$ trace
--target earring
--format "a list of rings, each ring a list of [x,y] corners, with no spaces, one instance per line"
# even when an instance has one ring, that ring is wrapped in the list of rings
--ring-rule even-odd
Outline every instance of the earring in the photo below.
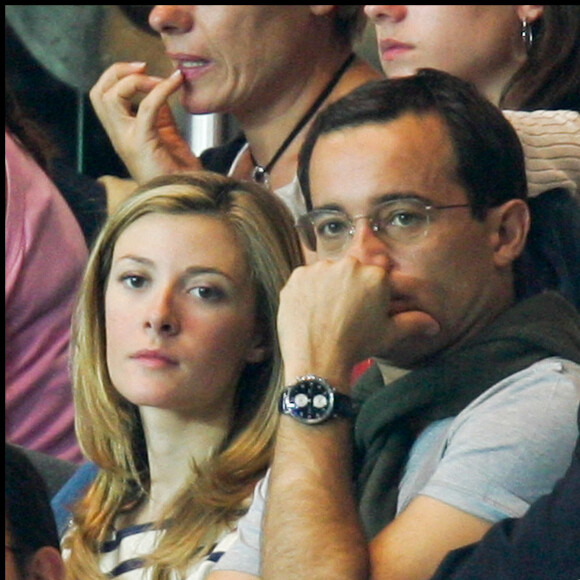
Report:
[[[521,24],[521,36],[525,47],[527,52],[529,52],[532,46],[533,42],[533,32],[532,25],[528,22],[525,16]]]

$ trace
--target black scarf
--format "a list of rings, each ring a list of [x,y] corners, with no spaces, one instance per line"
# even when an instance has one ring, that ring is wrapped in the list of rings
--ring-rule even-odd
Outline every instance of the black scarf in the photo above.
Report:
[[[557,356],[580,363],[580,316],[571,304],[555,292],[549,291],[524,300],[502,314],[476,337],[454,352],[441,354],[427,366],[416,369],[385,386],[379,369],[374,365],[363,375],[354,388],[354,396],[363,403],[355,423],[355,472],[360,514],[368,539],[372,537],[394,518],[400,477],[411,447],[420,431],[431,422],[456,415],[483,392],[504,378],[517,372],[546,357]]]

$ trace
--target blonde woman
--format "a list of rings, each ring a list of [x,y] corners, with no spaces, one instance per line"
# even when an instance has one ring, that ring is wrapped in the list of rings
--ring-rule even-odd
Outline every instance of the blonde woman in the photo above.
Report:
[[[270,460],[281,380],[281,362],[275,326],[279,290],[302,258],[290,215],[283,203],[260,186],[207,172],[160,177],[144,185],[111,216],[94,244],[84,278],[74,324],[73,370],[77,434],[85,455],[99,468],[96,476],[73,509],[73,518],[61,541],[70,579],[201,579],[236,536],[236,522],[248,505],[255,484],[264,474]],[[65,508],[67,497],[59,498]]]

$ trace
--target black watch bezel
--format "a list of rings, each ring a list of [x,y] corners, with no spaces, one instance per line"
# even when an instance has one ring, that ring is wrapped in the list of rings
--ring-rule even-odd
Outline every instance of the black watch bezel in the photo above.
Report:
[[[309,425],[316,425],[324,422],[334,417],[354,417],[356,413],[354,403],[350,397],[338,392],[324,379],[315,375],[305,375],[297,379],[296,383],[285,388],[281,395],[279,407],[280,412],[292,417],[301,423]]]

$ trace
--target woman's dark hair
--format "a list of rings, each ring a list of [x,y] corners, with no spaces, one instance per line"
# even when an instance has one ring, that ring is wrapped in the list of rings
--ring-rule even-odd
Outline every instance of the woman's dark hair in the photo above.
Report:
[[[531,24],[533,41],[526,61],[512,78],[505,88],[499,102],[500,108],[522,110],[551,109],[567,109],[580,111],[580,5],[543,5],[543,15]]]

